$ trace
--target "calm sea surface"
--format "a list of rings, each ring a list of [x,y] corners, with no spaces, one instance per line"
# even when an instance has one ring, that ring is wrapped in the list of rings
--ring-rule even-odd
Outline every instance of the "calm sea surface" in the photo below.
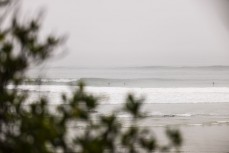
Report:
[[[154,67],[118,68],[69,68],[71,67],[63,68],[59,67],[59,68],[33,69],[32,68],[28,74],[30,78],[35,78],[39,77],[43,78],[44,84],[56,84],[71,83],[76,84],[78,80],[82,80],[90,86],[115,86],[120,87],[124,86],[131,87],[190,87],[209,87],[213,86],[220,87],[229,87],[229,67],[225,66],[196,67]]]

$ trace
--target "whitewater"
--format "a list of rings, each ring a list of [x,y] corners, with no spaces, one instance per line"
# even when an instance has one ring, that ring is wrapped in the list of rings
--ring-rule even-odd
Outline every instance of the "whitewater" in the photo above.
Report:
[[[144,97],[145,100],[144,103],[168,103],[166,104],[175,103],[229,103],[229,87],[211,87],[199,88],[195,87],[185,88],[139,88],[117,87],[92,87],[88,86],[84,89],[88,92],[96,96],[100,97],[102,104],[116,104],[123,103],[127,94],[133,94],[137,97]],[[58,103],[62,103],[59,98],[62,93],[65,93],[69,95],[78,88],[77,86],[55,85],[20,85],[17,89],[28,91],[35,95],[39,92],[46,96],[55,98],[55,100],[50,102]],[[13,88],[11,85],[9,88]]]

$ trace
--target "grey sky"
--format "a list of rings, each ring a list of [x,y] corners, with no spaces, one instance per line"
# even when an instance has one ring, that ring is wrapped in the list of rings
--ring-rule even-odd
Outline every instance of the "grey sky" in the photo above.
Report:
[[[58,66],[134,66],[157,65],[173,65],[177,66],[192,65],[229,65],[229,25],[226,20],[229,12],[227,11],[228,1],[222,0],[205,0],[201,1],[197,0],[66,0],[39,0],[39,2],[35,0],[24,0],[23,6],[28,10],[32,11],[37,10],[42,7],[46,9],[46,13],[44,26],[46,31],[62,34],[66,34],[69,36],[67,41],[68,51],[65,57],[61,59],[56,59],[53,65]]]

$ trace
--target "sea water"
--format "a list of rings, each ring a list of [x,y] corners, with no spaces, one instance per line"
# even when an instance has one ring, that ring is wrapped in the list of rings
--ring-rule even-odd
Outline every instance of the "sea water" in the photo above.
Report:
[[[30,91],[32,100],[37,98],[37,96],[44,95],[52,99],[49,104],[52,105],[57,105],[62,103],[60,97],[63,92],[70,96],[73,91],[77,88],[77,84],[81,81],[86,82],[86,91],[100,98],[100,108],[106,107],[106,109],[101,109],[96,113],[110,113],[115,108],[116,108],[125,102],[127,94],[131,93],[137,98],[144,97],[144,110],[147,111],[149,118],[162,118],[153,126],[167,126],[175,123],[178,125],[195,125],[218,124],[229,124],[229,66],[186,67],[177,67],[154,66],[150,67],[136,67],[114,68],[85,68],[63,67],[58,67],[42,69],[36,68],[30,70],[28,76],[32,81],[28,82],[18,87],[22,90]],[[119,114],[120,117],[128,118],[128,114]],[[36,81],[39,76],[42,76],[38,84]],[[163,121],[168,119],[170,121]]]
[[[146,119],[142,122],[138,126],[147,127],[159,127],[176,126],[187,133],[187,143],[185,144],[184,151],[198,152],[218,152],[216,151],[224,152],[229,150],[227,146],[229,139],[229,66],[191,67],[173,67],[155,66],[153,67],[140,67],[118,68],[86,68],[60,67],[41,69],[31,69],[28,74],[30,80],[17,88],[31,92],[30,99],[33,101],[42,95],[50,98],[50,106],[55,106],[63,103],[60,97],[63,92],[70,96],[73,91],[77,88],[77,84],[82,81],[86,83],[87,86],[85,90],[94,95],[100,97],[100,105],[93,115],[108,114],[121,107],[124,102],[128,93],[132,93],[138,98],[144,97],[143,111],[146,112]],[[125,113],[118,113],[118,117],[125,122],[123,122],[127,127],[131,116]],[[218,133],[218,135],[212,136],[212,133]],[[187,131],[195,133],[190,135]],[[221,129],[223,134],[217,131]],[[200,146],[203,148],[194,150]],[[208,146],[214,146],[210,150]],[[209,141],[213,139],[216,141]]]
[[[63,67],[58,67],[42,69],[31,69],[28,74],[30,78],[34,78],[41,77],[45,84],[67,84],[65,83],[73,84],[77,84],[79,80],[86,82],[88,86],[97,86],[102,87],[106,86],[115,87],[113,86],[120,87],[173,87],[210,87],[214,86],[219,87],[229,87],[229,67],[225,66],[194,67],[175,67],[155,66],[152,67],[140,67],[118,68],[85,68]]]

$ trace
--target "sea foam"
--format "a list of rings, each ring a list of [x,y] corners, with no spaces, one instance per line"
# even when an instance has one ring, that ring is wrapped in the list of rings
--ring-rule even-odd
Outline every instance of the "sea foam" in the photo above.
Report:
[[[199,88],[201,87],[195,88],[136,88],[114,87],[86,87],[85,90],[92,94],[101,97],[101,103],[106,104],[116,104],[123,103],[128,93],[132,93],[137,97],[144,97],[145,99],[144,103],[216,103],[229,102],[229,87],[217,87]],[[57,99],[61,96],[62,92],[69,95],[78,87],[76,86],[54,85],[21,85],[16,88],[21,90],[30,92],[36,95],[37,92],[44,94],[51,98],[57,98],[55,102],[61,101]],[[10,89],[15,88],[9,84],[8,88]]]

